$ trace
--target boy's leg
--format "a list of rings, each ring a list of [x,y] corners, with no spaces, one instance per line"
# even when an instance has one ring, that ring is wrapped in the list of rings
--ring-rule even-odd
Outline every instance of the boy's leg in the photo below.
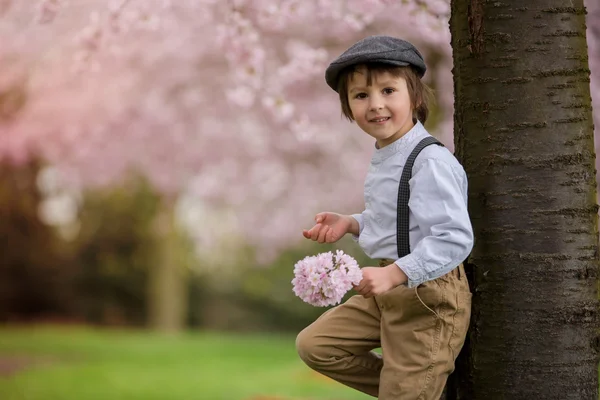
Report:
[[[470,317],[471,297],[467,280],[461,265],[450,273],[433,281],[426,282],[417,288],[399,287],[378,297],[377,301],[382,308],[381,329],[381,340],[383,352],[384,366],[381,373],[380,400],[396,399],[409,400],[436,400],[440,398],[448,376],[454,369],[454,362],[464,343]]]
[[[380,311],[374,298],[366,299],[359,295],[351,297],[347,302],[327,311],[298,335],[296,345],[299,355],[306,364],[313,369],[341,383],[373,396],[378,395],[380,373],[382,366],[382,361],[380,356],[370,350],[380,347]]]

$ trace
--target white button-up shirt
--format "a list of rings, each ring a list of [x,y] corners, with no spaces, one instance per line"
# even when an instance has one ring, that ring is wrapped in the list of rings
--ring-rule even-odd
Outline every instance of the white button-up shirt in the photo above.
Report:
[[[365,183],[364,190],[365,210],[360,214],[351,215],[358,221],[360,229],[358,243],[368,257],[375,259],[393,259],[408,277],[408,287],[414,287],[426,281],[435,279],[448,273],[466,259],[473,246],[473,233],[467,209],[467,178],[464,170],[451,152],[444,147],[435,144],[425,147],[416,158],[409,184],[410,188],[409,211],[409,238],[411,253],[398,259],[396,236],[398,187],[404,164],[414,147],[424,138],[430,136],[421,123],[417,122],[415,126],[401,138],[381,149],[375,149]]]

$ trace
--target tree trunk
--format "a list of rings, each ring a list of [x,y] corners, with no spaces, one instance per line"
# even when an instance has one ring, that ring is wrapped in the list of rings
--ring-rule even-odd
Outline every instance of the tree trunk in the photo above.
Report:
[[[448,398],[470,399],[596,399],[598,390],[597,282],[598,268],[598,241],[592,116],[583,0],[492,1],[480,0],[453,0],[450,24],[454,53],[455,113],[456,152],[469,177],[469,206],[476,237],[475,247],[467,263],[474,293],[473,316],[469,337],[458,370],[459,389],[450,384]]]
[[[159,211],[156,223],[156,230],[159,237],[160,248],[159,252],[160,256],[158,262],[150,269],[148,299],[149,321],[150,327],[159,332],[170,334],[178,333],[184,328],[187,314],[188,286],[188,272],[185,265],[181,265],[180,258],[177,253],[179,248],[179,237],[174,218],[174,201],[167,201],[163,209]]]

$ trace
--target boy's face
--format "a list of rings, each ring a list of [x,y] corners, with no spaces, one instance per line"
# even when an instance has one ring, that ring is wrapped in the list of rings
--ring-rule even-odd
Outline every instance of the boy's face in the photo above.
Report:
[[[348,84],[348,99],[351,112],[354,119],[361,129],[376,139],[378,147],[383,148],[401,137],[414,127],[412,107],[410,97],[405,79],[401,77],[395,77],[387,72],[378,73],[372,72],[372,86],[367,86],[366,72],[364,68],[356,71],[351,77]]]

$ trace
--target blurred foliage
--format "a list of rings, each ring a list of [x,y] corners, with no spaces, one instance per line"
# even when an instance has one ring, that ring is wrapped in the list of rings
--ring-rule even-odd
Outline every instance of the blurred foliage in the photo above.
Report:
[[[90,191],[85,194],[80,214],[80,232],[74,244],[74,259],[78,266],[79,275],[78,280],[81,298],[79,312],[88,321],[98,323],[124,325],[145,325],[147,312],[146,303],[146,293],[148,285],[148,271],[157,260],[157,244],[153,229],[153,224],[160,207],[160,198],[143,179],[130,179],[127,184],[109,189]]]
[[[448,111],[439,106],[439,104],[436,99],[436,93],[439,87],[443,87],[443,83],[441,83],[437,80],[438,76],[434,74],[428,78],[432,79],[428,84],[432,91],[432,95],[428,102],[429,114],[425,126],[429,131],[434,131],[437,126],[444,121],[445,117],[444,113]],[[444,55],[433,49],[429,49],[431,50],[428,56],[428,65],[431,70],[437,70],[439,65],[443,60]]]
[[[0,321],[20,321],[52,316],[72,316],[76,297],[73,282],[74,272],[72,266],[67,262],[68,258],[67,248],[51,228],[42,223],[38,216],[38,207],[42,198],[36,183],[37,174],[41,165],[35,161],[17,168],[10,165],[0,165],[0,251]]]

